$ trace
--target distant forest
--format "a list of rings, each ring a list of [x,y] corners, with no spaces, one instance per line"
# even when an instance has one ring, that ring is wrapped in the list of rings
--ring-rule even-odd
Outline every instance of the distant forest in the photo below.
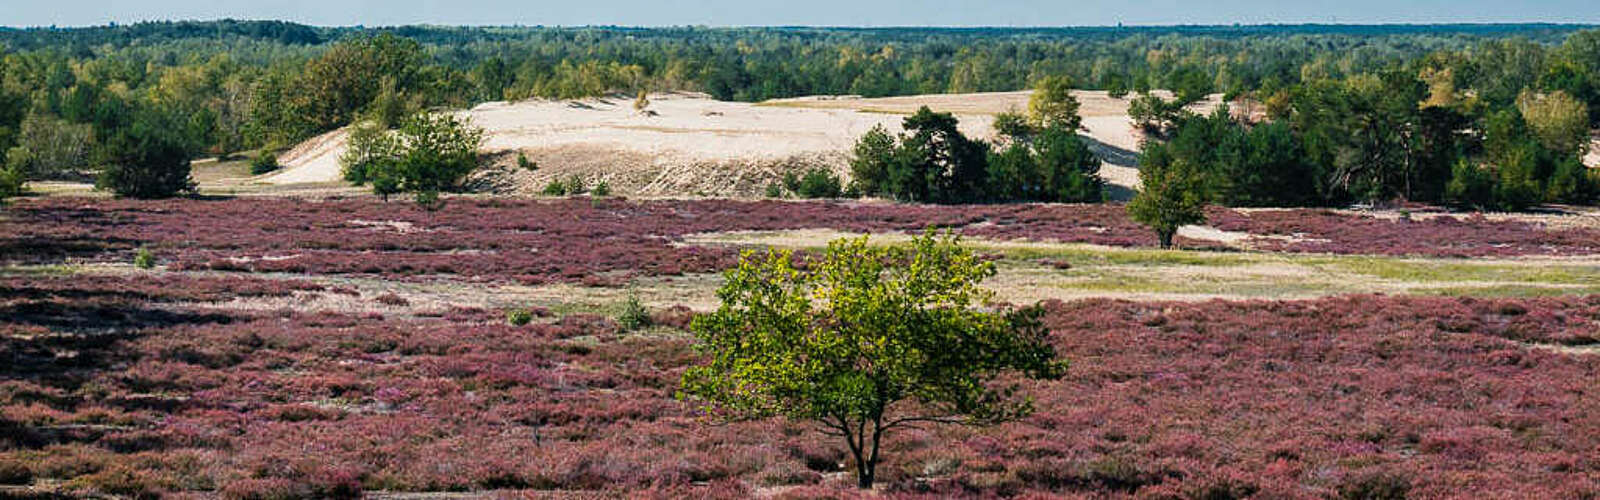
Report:
[[[1160,87],[1191,96],[1214,92],[1276,105],[1277,120],[1312,139],[1311,153],[1330,166],[1349,154],[1389,155],[1390,142],[1478,127],[1528,128],[1500,111],[1546,111],[1570,101],[1583,106],[1585,130],[1600,119],[1600,32],[1585,26],[1542,24],[1466,25],[1324,25],[1029,28],[806,28],[445,27],[325,28],[283,22],[226,20],[206,22],[158,22],[98,27],[0,29],[0,148],[9,167],[24,169],[30,179],[69,176],[78,167],[139,157],[123,149],[156,141],[197,155],[282,147],[367,116],[529,97],[574,98],[620,92],[681,90],[705,92],[719,99],[747,101],[815,94],[893,95],[1020,90],[1051,76],[1067,76],[1077,88],[1137,93]],[[1381,97],[1397,93],[1451,113],[1446,124],[1396,128],[1407,137],[1362,137],[1379,150],[1350,152],[1331,143],[1353,140],[1317,116],[1346,113],[1340,106],[1371,107],[1369,124],[1411,120],[1425,105],[1397,115]],[[1306,202],[1394,196],[1417,198],[1410,178],[1394,178],[1333,193],[1320,185]],[[1479,155],[1481,139],[1448,154],[1430,150],[1429,169],[1451,170],[1459,157]],[[1176,118],[1167,121],[1163,135],[1185,140]],[[1566,139],[1548,138],[1550,148],[1567,148]],[[1416,168],[1405,152],[1394,160]],[[1450,174],[1422,184],[1447,184]],[[1355,173],[1341,172],[1346,188]]]

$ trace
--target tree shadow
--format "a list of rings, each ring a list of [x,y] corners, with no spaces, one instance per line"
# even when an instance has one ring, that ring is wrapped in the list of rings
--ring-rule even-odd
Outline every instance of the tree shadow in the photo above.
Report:
[[[1079,134],[1089,149],[1098,156],[1106,163],[1112,165],[1137,169],[1139,153],[1101,142],[1091,136]],[[1108,199],[1120,201],[1130,200],[1136,194],[1134,190],[1126,186],[1111,184],[1106,184],[1105,189]]]

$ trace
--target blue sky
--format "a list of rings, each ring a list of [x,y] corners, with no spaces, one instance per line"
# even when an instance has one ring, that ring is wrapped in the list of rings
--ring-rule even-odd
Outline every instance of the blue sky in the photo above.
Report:
[[[814,0],[794,1],[722,0],[569,0],[559,1],[473,0],[0,0],[0,26],[69,26],[170,19],[280,19],[318,25],[472,24],[574,25],[611,24],[635,26],[693,25],[962,26],[1038,26],[1139,24],[1382,23],[1525,22],[1600,23],[1600,7],[1592,0],[1310,0],[1230,0],[1206,2],[1193,0],[1119,0],[1059,1],[1031,0]]]

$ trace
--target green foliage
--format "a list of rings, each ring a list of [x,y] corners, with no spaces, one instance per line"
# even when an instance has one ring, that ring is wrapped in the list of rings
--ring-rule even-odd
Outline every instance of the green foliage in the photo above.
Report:
[[[140,247],[136,252],[133,263],[138,269],[151,269],[155,267],[156,261],[152,252],[145,248]]]
[[[99,154],[103,166],[96,182],[96,189],[109,190],[118,196],[137,198],[165,198],[193,190],[195,186],[191,180],[189,145],[181,134],[176,117],[163,111],[150,108],[140,108],[132,112],[131,124],[107,130]]]
[[[24,186],[26,179],[23,169],[10,166],[0,167],[0,203],[4,203],[8,199],[20,195],[23,191]]]
[[[602,179],[596,183],[594,187],[590,190],[590,194],[596,197],[605,197],[611,195],[611,192],[608,181]]]
[[[765,189],[765,196],[768,198],[780,198],[784,197],[784,187],[782,183],[775,181],[768,184]]]
[[[1480,209],[1492,208],[1496,206],[1495,197],[1495,178],[1493,172],[1486,168],[1473,162],[1463,159],[1456,164],[1452,172],[1452,177],[1446,188],[1445,200],[1455,206]]]
[[[1563,203],[1584,205],[1593,203],[1600,198],[1600,180],[1595,172],[1574,158],[1567,158],[1560,161],[1555,170],[1548,181],[1546,199],[1552,201]]]
[[[1146,93],[1130,101],[1129,114],[1134,123],[1148,134],[1160,137],[1165,135],[1183,119],[1188,112],[1184,110],[1184,106],[1179,100],[1169,101],[1155,95]]]
[[[566,186],[558,179],[552,179],[542,190],[542,194],[548,196],[565,196],[567,193]]]
[[[985,143],[968,139],[960,133],[954,115],[931,112],[925,107],[904,121],[907,132],[897,139],[876,127],[858,141],[851,164],[855,178],[852,189],[867,195],[886,195],[900,200],[939,203],[964,203],[994,201],[1097,202],[1104,200],[1104,182],[1098,175],[1100,161],[1071,127],[1075,118],[1057,115],[1047,120],[1058,125],[1040,127],[1013,113],[1001,114],[996,123],[1004,138],[1003,147],[995,150]]]
[[[824,167],[813,167],[807,169],[803,175],[797,175],[793,172],[786,172],[782,180],[785,188],[802,198],[814,199],[825,198],[840,198],[843,194],[842,182],[832,171]]]
[[[879,128],[869,132],[857,145],[852,167],[856,176],[858,190],[867,195],[885,195],[904,201],[939,203],[956,203],[978,201],[983,195],[987,145],[967,138],[959,132],[957,119],[950,113],[935,113],[924,106],[902,122],[907,132],[900,137],[897,146],[889,147],[895,142]]]
[[[992,294],[978,285],[996,272],[994,264],[959,246],[955,237],[940,237],[930,232],[901,247],[872,246],[865,238],[833,241],[824,254],[803,269],[795,268],[793,254],[786,251],[746,252],[737,267],[725,273],[726,283],[717,293],[723,304],[716,312],[697,317],[691,327],[708,362],[685,371],[681,396],[700,402],[713,416],[730,419],[754,419],[777,416],[817,422],[831,435],[843,437],[856,461],[858,485],[870,488],[880,456],[879,440],[885,433],[918,423],[939,422],[990,424],[1019,418],[1032,411],[1029,399],[1016,397],[1017,384],[995,384],[1000,374],[1015,373],[1038,378],[1061,377],[1066,364],[1056,361],[1035,307],[1019,310],[991,307]]]
[[[1196,177],[1195,184],[1204,199],[1230,206],[1294,206],[1320,203],[1322,199],[1317,182],[1321,175],[1317,166],[1306,162],[1303,146],[1288,124],[1280,122],[1249,126],[1236,122],[1230,115],[1230,110],[1224,105],[1208,116],[1188,115],[1179,122],[1166,142],[1148,141],[1144,144],[1147,161],[1182,163]]]
[[[250,161],[250,171],[252,175],[261,175],[278,170],[280,166],[277,161],[277,157],[274,153],[263,151]]]
[[[519,152],[516,161],[519,168],[528,172],[534,172],[538,170],[538,166],[536,162],[534,162],[527,158],[525,154]]]
[[[91,147],[94,143],[91,125],[75,123],[52,116],[31,113],[21,122],[16,147],[8,154],[7,167],[18,169],[25,176],[35,179],[72,179],[76,170],[90,166]]]
[[[384,196],[403,192],[415,194],[419,203],[437,198],[438,194],[456,189],[462,179],[478,167],[478,150],[483,140],[483,131],[451,115],[422,113],[406,118],[397,130],[387,131],[369,122],[351,132],[348,149],[340,159],[346,179],[358,185],[370,183],[376,193]]]
[[[1140,175],[1142,188],[1127,206],[1128,213],[1134,220],[1149,227],[1157,233],[1160,248],[1171,248],[1178,228],[1184,225],[1203,223],[1206,219],[1204,212],[1205,197],[1199,176],[1188,166],[1171,158],[1164,148],[1147,149],[1142,160]]]
[[[1027,117],[1018,112],[1014,108],[995,115],[992,127],[999,136],[1011,141],[1025,141],[1030,139],[1036,131],[1035,127],[1029,122]]]
[[[587,188],[582,177],[577,174],[572,174],[563,182],[565,194],[572,196],[582,195],[587,193]]]
[[[876,125],[860,138],[853,148],[850,164],[853,176],[853,183],[857,190],[869,196],[889,195],[889,171],[896,158],[896,139],[880,125]]]
[[[529,324],[535,316],[531,310],[523,308],[513,308],[505,311],[507,323],[512,326],[523,326]]]
[[[648,310],[639,299],[635,293],[630,292],[622,305],[621,309],[616,318],[616,322],[623,331],[633,331],[653,326],[653,320]]]
[[[1071,132],[1081,128],[1081,118],[1079,114],[1080,103],[1070,94],[1073,87],[1071,77],[1057,75],[1042,78],[1034,88],[1034,92],[1030,97],[1028,109],[1028,120],[1035,129],[1059,128]]]
[[[987,158],[987,191],[989,200],[1003,201],[1078,202],[1100,202],[1104,200],[1104,182],[1098,175],[1101,161],[1073,131],[1059,127],[1048,127],[1039,132],[1037,136],[1024,140],[1013,140],[1010,145],[998,151],[991,151]]]

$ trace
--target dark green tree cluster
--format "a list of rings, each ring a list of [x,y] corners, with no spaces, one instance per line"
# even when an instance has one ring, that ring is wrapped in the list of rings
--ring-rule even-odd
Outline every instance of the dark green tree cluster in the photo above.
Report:
[[[935,113],[925,106],[903,121],[904,132],[897,138],[878,126],[859,139],[852,158],[853,192],[869,196],[882,196],[904,201],[934,203],[1014,202],[1098,202],[1104,199],[1104,183],[1097,174],[1101,162],[1070,126],[1078,122],[1075,107],[1069,117],[1057,116],[1056,121],[1031,119],[1008,113],[997,119],[1004,144],[998,147],[965,137],[958,129],[958,120],[950,113]],[[1033,123],[1049,123],[1041,129]]]

